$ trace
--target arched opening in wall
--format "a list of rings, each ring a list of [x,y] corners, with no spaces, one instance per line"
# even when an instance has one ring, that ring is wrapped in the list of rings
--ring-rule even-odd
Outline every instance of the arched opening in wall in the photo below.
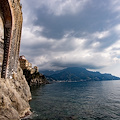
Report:
[[[2,64],[3,64],[3,56],[4,56],[4,24],[3,24],[3,16],[2,16],[1,9],[0,9],[0,73],[1,73],[2,70]],[[1,74],[0,74],[1,75]]]
[[[8,69],[9,65],[8,64],[10,52],[11,37],[12,25],[12,19],[11,10],[9,2],[9,0],[0,0],[0,16],[1,14],[0,18],[1,22],[0,26],[2,30],[2,32],[0,33],[2,37],[2,40],[0,37],[1,42],[0,47],[1,51],[0,56],[1,54],[1,61],[0,61],[2,66],[1,71],[1,77],[3,78],[7,78],[7,72],[9,73]],[[3,47],[3,51],[2,49]],[[2,56],[3,54],[3,58]]]

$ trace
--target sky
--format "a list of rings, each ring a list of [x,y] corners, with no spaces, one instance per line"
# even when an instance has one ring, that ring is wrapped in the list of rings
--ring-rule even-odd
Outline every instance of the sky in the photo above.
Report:
[[[89,70],[98,71],[102,73],[110,73],[120,77],[120,0],[61,0],[21,0],[23,16],[23,22],[22,35],[21,42],[20,55],[24,55],[33,65],[37,65],[39,68],[39,70],[59,70],[63,69],[67,67],[83,67]]]

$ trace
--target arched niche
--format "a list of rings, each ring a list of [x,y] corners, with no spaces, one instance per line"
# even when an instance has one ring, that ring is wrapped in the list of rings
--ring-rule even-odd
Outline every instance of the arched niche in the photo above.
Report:
[[[10,47],[11,37],[12,23],[12,18],[11,11],[9,3],[9,0],[0,0],[0,6],[1,20],[3,24],[3,28],[4,32],[3,35],[4,33],[3,37],[4,43],[3,41],[4,45],[4,52],[2,66],[1,72],[1,76],[2,78],[6,78],[6,76],[8,65],[9,59]]]

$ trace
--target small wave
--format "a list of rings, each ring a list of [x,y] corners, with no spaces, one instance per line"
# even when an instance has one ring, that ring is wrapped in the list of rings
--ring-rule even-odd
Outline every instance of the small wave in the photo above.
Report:
[[[34,111],[33,110],[32,114],[25,117],[20,120],[34,120],[32,119],[38,116],[38,114]]]

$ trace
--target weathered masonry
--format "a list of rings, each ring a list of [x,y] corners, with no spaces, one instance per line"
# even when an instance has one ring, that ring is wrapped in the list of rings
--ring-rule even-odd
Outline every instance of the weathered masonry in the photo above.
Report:
[[[21,9],[20,0],[0,0],[0,67],[1,77],[6,78],[11,78],[13,74],[17,73],[17,69],[19,56],[20,42],[21,37],[22,21],[22,14]]]

